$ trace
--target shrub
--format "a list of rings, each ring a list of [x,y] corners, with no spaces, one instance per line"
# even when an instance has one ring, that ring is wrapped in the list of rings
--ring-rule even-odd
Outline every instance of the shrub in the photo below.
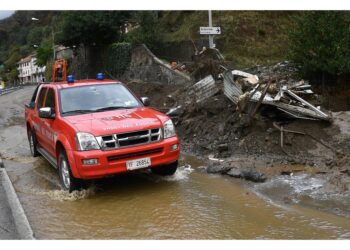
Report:
[[[323,76],[323,81],[325,75],[328,76],[336,77],[350,73],[350,34],[349,30],[350,26],[350,17],[349,12],[343,11],[312,11],[308,12],[305,12],[298,16],[294,17],[295,26],[289,33],[290,47],[289,55],[292,60],[300,65],[303,74],[312,77]]]
[[[114,43],[108,48],[105,66],[106,71],[113,76],[118,77],[122,75],[128,67],[130,63],[131,59],[131,53],[132,47],[130,43],[127,43],[123,42],[121,43]]]

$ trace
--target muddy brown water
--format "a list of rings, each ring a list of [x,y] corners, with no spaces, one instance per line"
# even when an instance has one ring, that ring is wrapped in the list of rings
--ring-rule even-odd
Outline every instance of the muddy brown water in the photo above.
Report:
[[[182,165],[173,177],[162,177],[156,176],[146,171],[99,181],[87,190],[70,194],[60,190],[56,171],[40,158],[31,163],[6,161],[8,171],[25,209],[29,220],[38,239],[327,239],[350,238],[350,219],[317,210],[296,205],[286,206],[274,202],[255,194],[253,187],[238,180],[216,175],[207,175],[202,167],[204,163],[190,156],[182,158]]]
[[[252,184],[220,175],[210,175],[206,173],[204,167],[207,163],[188,155],[183,155],[177,173],[171,177],[160,177],[145,171],[97,181],[88,190],[71,193],[61,191],[56,171],[41,157],[35,158],[30,157],[23,124],[9,124],[0,128],[0,151],[4,158],[6,167],[37,239],[340,239],[350,239],[350,221],[348,217],[335,215],[327,212],[293,203],[288,205],[274,198],[289,190],[285,188],[274,194],[285,183],[283,179],[270,184]],[[20,109],[21,99],[27,90],[20,90],[15,97],[8,100],[6,105]]]

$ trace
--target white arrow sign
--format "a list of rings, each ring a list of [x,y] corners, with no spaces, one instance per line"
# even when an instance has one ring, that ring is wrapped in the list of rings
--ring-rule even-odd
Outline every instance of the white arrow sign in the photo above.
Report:
[[[217,35],[221,34],[221,28],[219,27],[200,27],[200,34],[203,35]]]

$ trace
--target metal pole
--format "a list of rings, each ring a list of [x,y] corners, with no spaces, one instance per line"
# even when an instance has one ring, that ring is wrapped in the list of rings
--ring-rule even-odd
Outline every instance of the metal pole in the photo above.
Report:
[[[55,40],[53,26],[52,26],[51,27],[52,36],[53,42],[53,58],[55,61],[56,57],[55,44]],[[31,20],[34,21],[39,21],[39,19],[34,17],[32,17]],[[52,25],[52,22],[51,24]]]
[[[209,35],[209,48],[213,48],[214,46],[214,35]],[[212,27],[212,14],[211,10],[208,10],[209,26],[210,27]]]
[[[56,58],[55,43],[55,39],[54,34],[53,27],[51,27],[52,34],[53,44],[53,57],[54,61]]]

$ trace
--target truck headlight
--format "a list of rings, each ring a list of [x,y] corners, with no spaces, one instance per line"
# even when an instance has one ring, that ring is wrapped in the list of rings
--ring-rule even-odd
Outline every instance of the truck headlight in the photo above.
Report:
[[[163,125],[164,137],[165,139],[168,138],[176,136],[175,128],[173,123],[172,120],[168,119],[170,120],[165,121]]]
[[[84,151],[89,150],[100,149],[100,147],[95,137],[91,134],[90,133],[78,132],[77,134],[76,132],[76,137],[77,147],[79,151]]]

